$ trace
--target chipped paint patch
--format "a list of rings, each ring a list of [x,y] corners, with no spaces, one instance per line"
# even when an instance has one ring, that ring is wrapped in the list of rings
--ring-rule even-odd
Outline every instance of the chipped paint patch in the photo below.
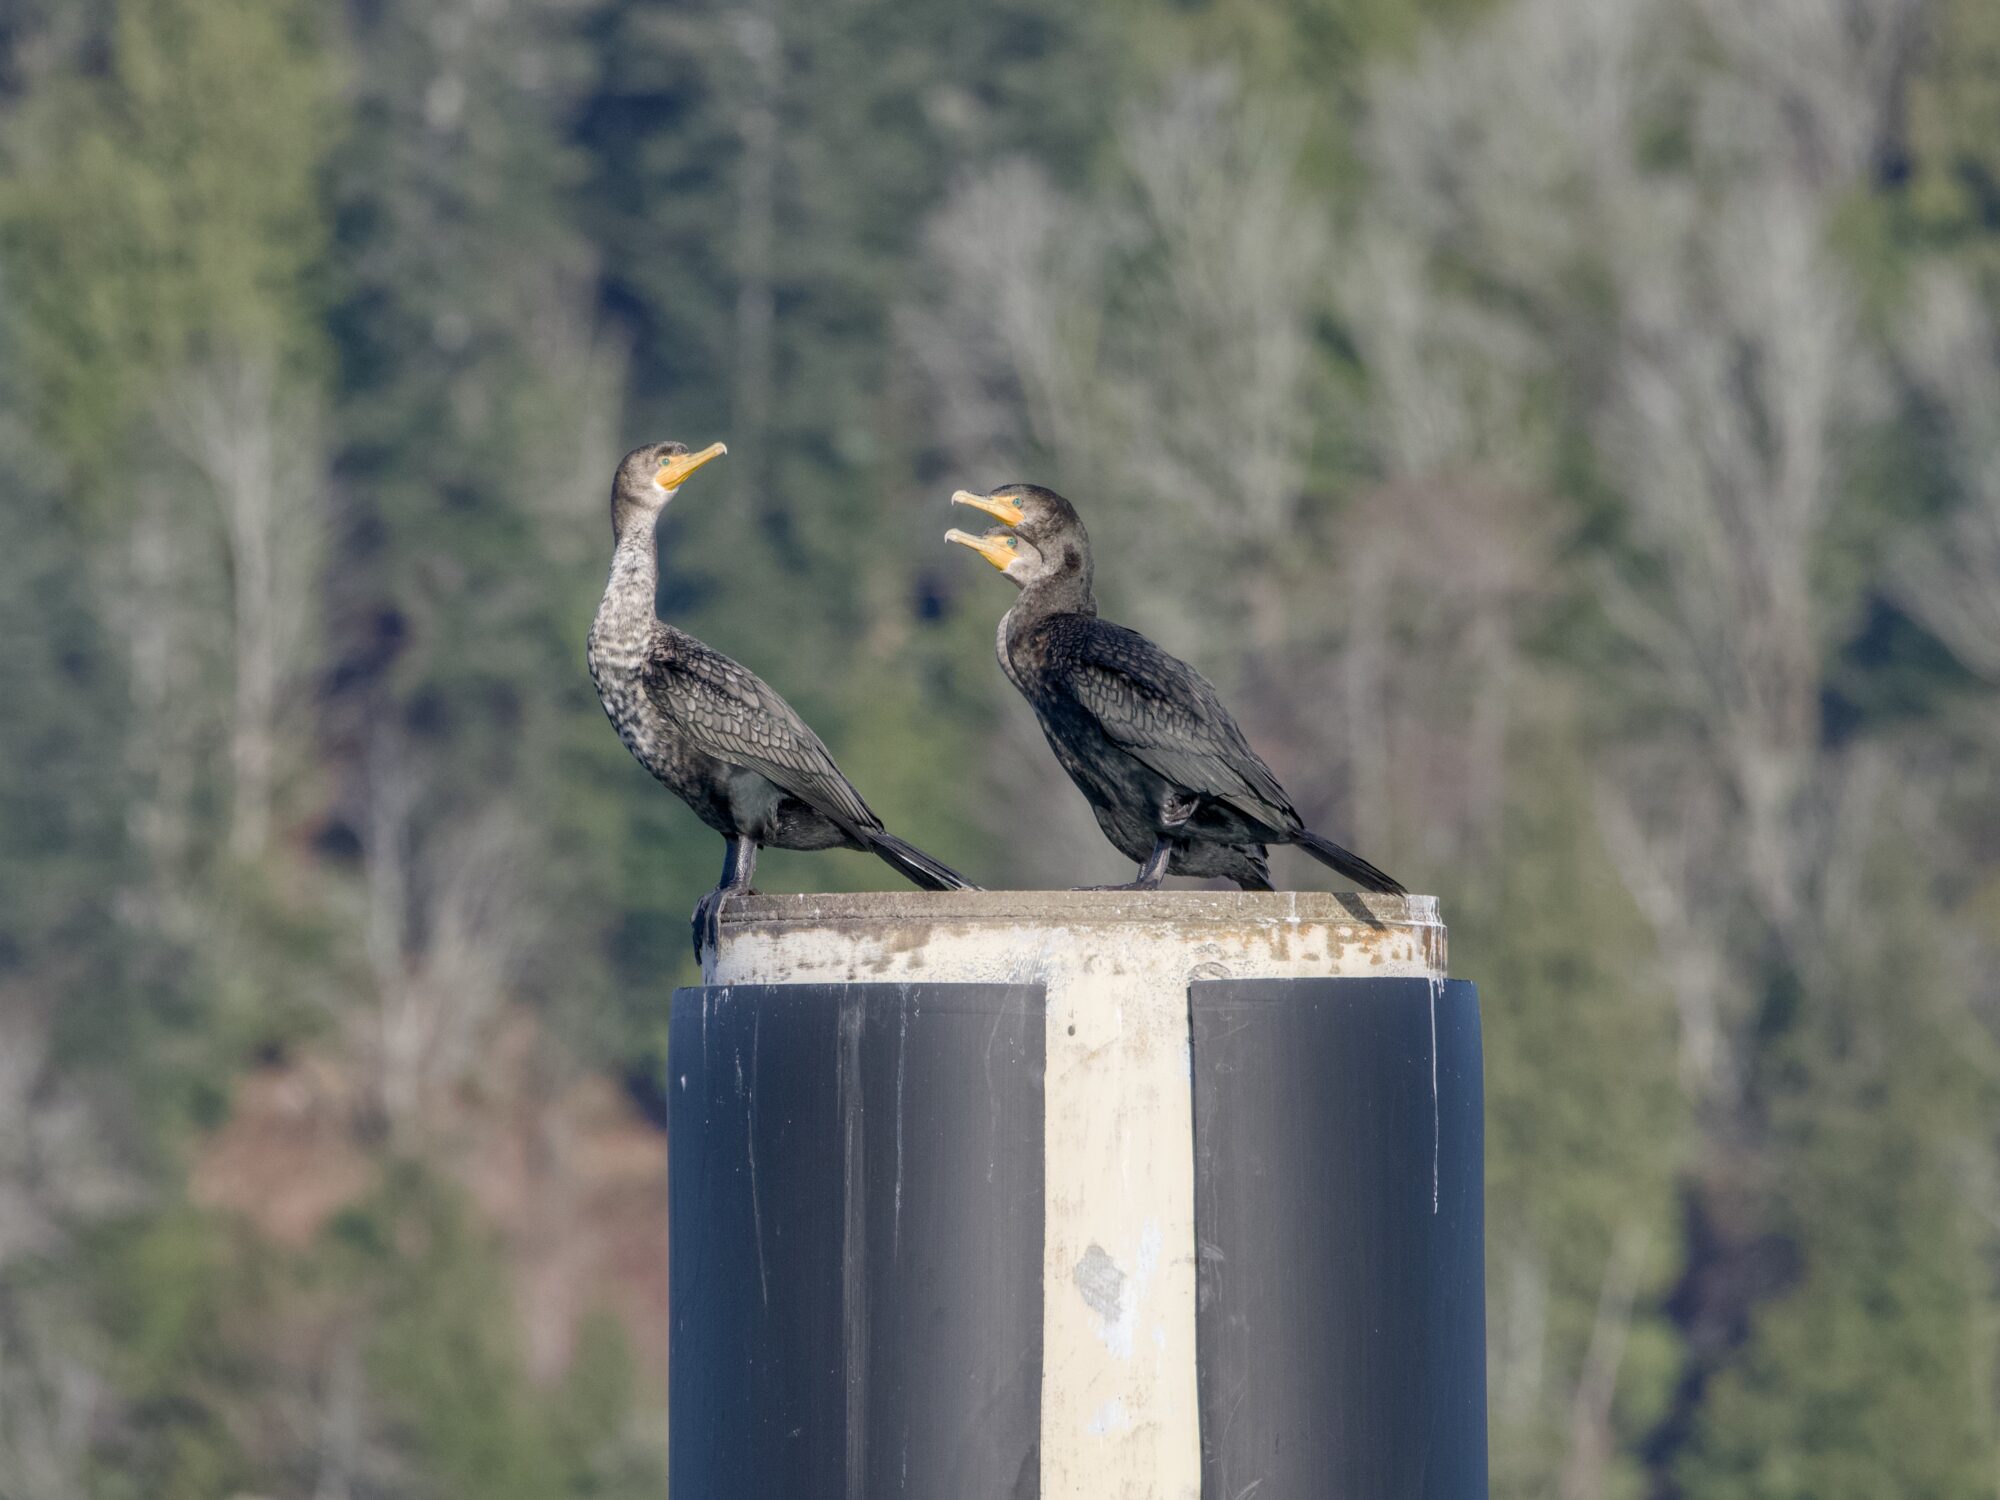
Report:
[[[1120,1321],[1123,1311],[1124,1274],[1101,1245],[1093,1242],[1076,1265],[1075,1282],[1086,1304],[1104,1320],[1107,1330]]]
[[[1133,1273],[1129,1278],[1104,1248],[1093,1241],[1075,1267],[1075,1281],[1086,1305],[1101,1319],[1100,1336],[1106,1348],[1120,1360],[1132,1359],[1138,1309],[1158,1271],[1165,1237],[1160,1223],[1148,1220],[1142,1228]],[[1165,1328],[1155,1325],[1156,1344],[1165,1348]]]

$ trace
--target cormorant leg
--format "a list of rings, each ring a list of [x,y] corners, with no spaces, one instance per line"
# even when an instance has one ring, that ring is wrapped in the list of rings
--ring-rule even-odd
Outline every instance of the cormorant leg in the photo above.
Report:
[[[1156,841],[1155,846],[1133,884],[1136,889],[1153,890],[1159,887],[1167,872],[1174,845],[1171,839],[1162,834]]]
[[[719,953],[721,915],[726,901],[732,896],[749,891],[759,847],[753,837],[737,836],[727,842],[724,868],[719,886],[698,901],[693,918],[693,939],[697,962],[703,961],[704,953]]]
[[[1123,891],[1149,891],[1158,889],[1167,872],[1175,845],[1171,839],[1163,835],[1156,840],[1156,844],[1133,881],[1121,884],[1078,887],[1077,890]]]

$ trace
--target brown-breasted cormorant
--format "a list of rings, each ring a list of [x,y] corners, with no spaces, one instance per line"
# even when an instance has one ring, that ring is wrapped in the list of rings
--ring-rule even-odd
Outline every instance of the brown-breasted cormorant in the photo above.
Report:
[[[931,890],[974,889],[968,881],[937,860],[890,834],[838,768],[824,744],[783,699],[754,673],[657,617],[655,603],[658,572],[655,532],[659,516],[689,475],[727,450],[720,442],[695,454],[676,441],[637,448],[622,460],[614,477],[611,500],[615,548],[609,579],[588,639],[588,664],[603,707],[623,742],[642,765],[728,841],[721,883],[697,905],[693,925],[697,959],[719,943],[721,907],[728,897],[748,890],[760,846],[800,850],[844,848],[873,852],[918,886]]]
[[[1021,594],[1000,624],[996,650],[1004,672],[1033,707],[1057,759],[1085,796],[1110,843],[1142,866],[1130,889],[1153,889],[1166,874],[1227,878],[1247,890],[1271,890],[1265,845],[1293,844],[1369,891],[1402,894],[1405,888],[1369,862],[1308,830],[1272,772],[1251,747],[1206,678],[1138,633],[1097,617],[1089,538],[1072,504],[1040,486],[1013,484],[983,495],[960,490],[952,502],[981,509],[1005,524],[978,537],[954,528],[946,537],[979,553],[1015,583]]]

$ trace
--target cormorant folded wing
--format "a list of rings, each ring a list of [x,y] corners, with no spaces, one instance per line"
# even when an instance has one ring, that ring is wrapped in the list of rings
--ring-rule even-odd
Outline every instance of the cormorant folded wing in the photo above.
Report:
[[[671,717],[697,747],[715,758],[748,766],[789,794],[843,825],[858,838],[884,826],[837,766],[823,742],[779,694],[748,668],[681,633],[669,638],[663,628],[657,637],[644,674],[645,689],[661,712]]]
[[[1136,632],[1103,620],[1091,620],[1085,630],[1073,632],[1059,676],[1078,705],[1096,719],[1109,739],[1167,781],[1228,805],[1243,815],[1280,832],[1296,828],[1301,820],[1272,772],[1250,746],[1213,687],[1199,672]]]

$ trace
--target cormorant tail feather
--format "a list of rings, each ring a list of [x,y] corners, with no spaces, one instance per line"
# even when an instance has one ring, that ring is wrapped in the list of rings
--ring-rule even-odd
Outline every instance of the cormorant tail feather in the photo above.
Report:
[[[1302,829],[1294,835],[1294,842],[1314,859],[1356,882],[1361,889],[1382,894],[1407,895],[1403,885],[1361,857],[1308,830]]]
[[[957,890],[976,890],[980,888],[938,860],[905,841],[886,832],[871,832],[869,836],[873,852],[919,888],[934,891]]]

